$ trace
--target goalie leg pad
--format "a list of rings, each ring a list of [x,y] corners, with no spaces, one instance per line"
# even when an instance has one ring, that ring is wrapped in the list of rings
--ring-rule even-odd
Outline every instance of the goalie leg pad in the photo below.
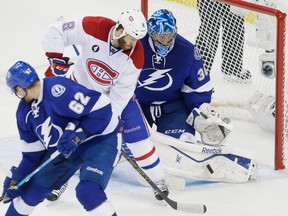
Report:
[[[209,171],[213,177],[213,175],[216,175],[223,176],[222,178],[226,180],[227,182],[238,183],[244,183],[250,180],[255,180],[257,177],[257,165],[253,160],[244,157],[231,154],[227,154],[229,155],[215,155],[215,157],[211,159],[207,165],[209,165]],[[212,169],[213,173],[211,173]]]
[[[155,142],[156,147],[159,151],[159,155],[161,159],[164,170],[169,173],[176,175],[183,176],[187,178],[210,181],[215,181],[237,183],[244,183],[251,179],[255,179],[257,174],[257,166],[255,162],[251,159],[239,155],[229,154],[209,154],[181,148],[174,147],[170,146],[165,143]],[[192,146],[196,144],[192,144]]]

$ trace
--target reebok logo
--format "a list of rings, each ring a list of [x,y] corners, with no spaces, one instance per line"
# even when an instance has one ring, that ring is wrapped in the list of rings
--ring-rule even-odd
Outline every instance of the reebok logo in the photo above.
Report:
[[[203,147],[202,149],[202,153],[209,154],[222,154],[222,149],[220,148],[209,148]]]
[[[104,172],[103,171],[96,168],[94,168],[89,166],[85,169],[88,171],[91,171],[100,175],[103,176]]]

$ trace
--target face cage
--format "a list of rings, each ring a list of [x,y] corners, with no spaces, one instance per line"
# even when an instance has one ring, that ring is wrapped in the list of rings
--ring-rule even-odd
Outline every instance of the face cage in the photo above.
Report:
[[[165,45],[159,42],[154,35],[158,33],[154,32],[153,35],[152,40],[153,38],[153,43],[156,51],[158,55],[162,57],[166,57],[169,52],[171,47],[174,43],[176,35],[176,33],[174,33],[173,38]]]

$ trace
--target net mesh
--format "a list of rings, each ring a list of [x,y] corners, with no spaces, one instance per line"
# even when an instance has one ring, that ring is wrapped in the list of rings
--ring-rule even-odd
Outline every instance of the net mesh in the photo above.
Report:
[[[281,145],[283,156],[283,161],[286,166],[288,162],[285,156],[288,151],[288,128],[287,85],[288,79],[284,72],[287,71],[287,51],[285,54],[283,67],[284,75],[276,77],[285,81],[282,91],[276,93],[276,78],[269,78],[261,73],[262,63],[274,58],[272,55],[277,53],[276,46],[276,40],[282,40],[277,33],[276,29],[277,25],[277,17],[263,13],[257,12],[253,9],[247,9],[220,3],[214,0],[154,0],[148,2],[148,16],[156,10],[163,8],[171,10],[176,18],[179,34],[180,34],[198,46],[201,51],[204,61],[206,70],[210,72],[211,78],[214,83],[215,89],[213,96],[212,103],[214,107],[222,116],[249,121],[254,121],[251,111],[251,101],[255,100],[259,94],[272,98],[279,97],[283,97],[282,109],[282,113],[278,113],[281,117],[283,121],[282,130],[283,143]],[[267,7],[281,10],[284,14],[288,12],[288,7],[286,1],[274,0],[251,0],[250,2]],[[284,50],[288,50],[284,38]],[[285,25],[283,30],[287,29],[287,21]],[[273,123],[270,128],[274,129]]]

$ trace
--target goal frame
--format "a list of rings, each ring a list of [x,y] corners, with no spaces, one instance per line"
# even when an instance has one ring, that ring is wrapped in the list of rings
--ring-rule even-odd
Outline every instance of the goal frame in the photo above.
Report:
[[[251,10],[275,17],[277,21],[276,28],[277,33],[276,48],[276,84],[275,95],[277,95],[275,102],[275,143],[274,162],[274,166],[275,170],[285,169],[284,161],[283,148],[285,140],[285,133],[284,129],[285,125],[284,118],[284,99],[285,91],[284,87],[285,73],[285,37],[285,27],[286,13],[281,12],[280,10],[252,3],[241,0],[214,0],[219,2],[228,4],[246,9]],[[141,9],[147,20],[148,17],[148,0],[141,0]]]

